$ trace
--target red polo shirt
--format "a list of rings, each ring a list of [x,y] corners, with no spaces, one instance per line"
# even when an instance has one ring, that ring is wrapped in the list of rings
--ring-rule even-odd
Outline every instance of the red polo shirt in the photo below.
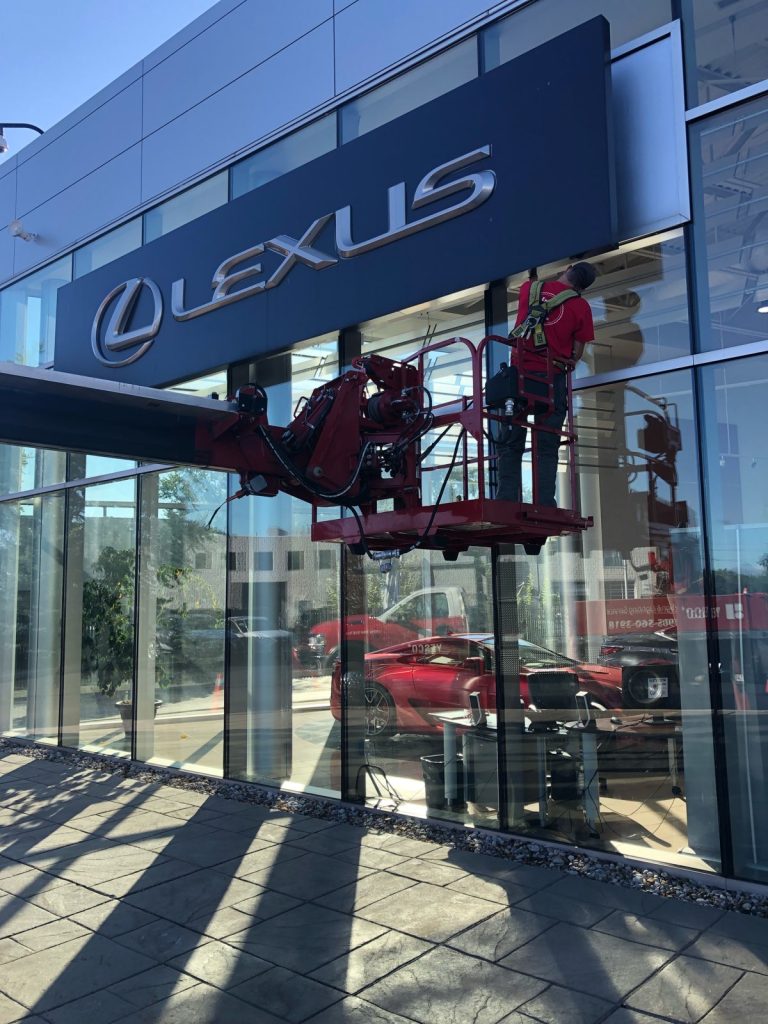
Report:
[[[594,329],[591,308],[584,298],[578,296],[567,300],[549,314],[543,325],[548,348],[553,358],[572,359],[574,342],[587,343],[594,340]],[[523,359],[523,368],[531,370],[540,369],[546,365],[544,359],[534,351],[532,338],[523,340],[526,353]],[[519,325],[527,316],[531,283],[527,281],[521,286],[518,311],[515,326]],[[544,281],[542,291],[542,299],[549,299],[561,292],[567,290],[569,286],[557,281]]]

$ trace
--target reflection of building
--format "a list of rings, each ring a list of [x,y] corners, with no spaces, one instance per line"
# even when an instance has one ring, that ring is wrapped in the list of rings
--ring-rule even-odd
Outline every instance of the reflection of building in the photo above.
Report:
[[[207,521],[228,494],[225,475],[202,469],[176,469],[117,458],[104,422],[77,424],[87,456],[36,449],[36,421],[54,415],[46,402],[6,430],[0,458],[0,613],[15,639],[0,649],[0,730],[53,742],[114,750],[114,700],[82,684],[83,586],[96,575],[106,582],[104,551],[122,551],[127,569],[113,584],[117,621],[131,631],[132,666],[124,682],[137,705],[133,757],[356,798],[366,741],[348,724],[344,779],[328,694],[327,659],[314,674],[291,669],[294,648],[320,620],[354,619],[358,641],[373,618],[417,590],[462,589],[468,629],[524,638],[591,665],[612,636],[645,650],[667,628],[665,661],[618,666],[618,702],[629,677],[634,700],[648,698],[647,717],[602,738],[626,806],[642,808],[631,821],[618,804],[605,799],[606,830],[597,841],[573,828],[559,837],[761,880],[768,878],[768,841],[761,818],[768,736],[759,715],[765,705],[765,625],[755,611],[768,587],[768,492],[764,434],[768,307],[765,3],[684,4],[686,50],[669,4],[513,4],[424,5],[425,18],[395,19],[373,0],[337,5],[332,17],[311,3],[295,25],[295,4],[269,9],[281,45],[254,29],[263,5],[247,0],[185,30],[171,45],[27,148],[23,161],[0,163],[0,358],[209,396],[255,380],[267,391],[271,422],[287,423],[302,400],[361,354],[409,355],[426,339],[505,334],[529,266],[555,276],[572,253],[590,250],[601,275],[591,293],[597,340],[575,373],[578,464],[583,508],[596,523],[581,539],[551,540],[538,560],[474,547],[454,564],[414,550],[389,578],[309,539],[310,511],[286,496],[231,503]],[[568,169],[605,183],[598,193],[582,180],[579,202],[551,215],[555,184],[511,183],[515,160],[504,161],[510,94],[494,87],[535,45],[562,46],[550,37],[573,29],[585,6],[610,18],[616,151],[608,156],[603,64],[570,50],[553,71],[599,91],[572,116],[590,147]],[[89,342],[95,310],[110,292],[139,277],[159,280],[164,304],[160,332],[143,354],[124,366],[97,329],[98,360]],[[471,391],[467,361],[454,345],[429,362],[428,388],[442,402]],[[412,794],[420,788],[420,750],[394,745],[376,758]],[[667,741],[687,776],[684,807],[659,767],[669,763]],[[429,458],[437,493],[454,441],[438,437]],[[508,807],[466,813],[485,826],[518,827]],[[136,327],[152,323],[152,291],[145,286],[135,310]],[[365,683],[364,643],[351,652],[348,680]],[[15,217],[39,237],[33,246],[3,229]],[[413,671],[413,704],[440,703]],[[290,67],[291,87],[278,104],[263,102]],[[550,215],[529,232],[517,223],[545,205]],[[429,619],[407,625],[415,645],[432,630]],[[121,124],[125,149],[115,154],[109,123]],[[583,45],[596,46],[597,30],[575,26]],[[466,164],[441,179],[444,164],[471,155]],[[615,178],[618,222],[611,221],[610,180]],[[210,128],[204,149],[194,145],[202,122]],[[497,212],[510,193],[527,201]],[[497,125],[482,120],[499,103]],[[164,700],[153,725],[153,700]]]

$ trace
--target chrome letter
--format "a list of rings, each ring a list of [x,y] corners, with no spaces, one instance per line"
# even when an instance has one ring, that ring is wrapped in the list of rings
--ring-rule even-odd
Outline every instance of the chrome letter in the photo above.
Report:
[[[454,218],[472,210],[490,198],[495,188],[496,176],[494,170],[486,170],[439,185],[439,181],[447,175],[491,155],[491,145],[486,145],[434,168],[421,180],[414,193],[412,209],[416,209],[429,203],[467,189],[471,189],[470,194],[454,205],[410,223],[406,223],[405,210],[405,183],[401,182],[388,188],[388,231],[357,244],[352,240],[351,207],[347,206],[336,211],[336,246],[341,258],[349,258],[379,248],[392,242]]]
[[[215,290],[212,299],[208,302],[196,307],[184,310],[185,294],[185,282],[183,278],[173,282],[171,301],[173,317],[178,321],[183,321],[198,317],[220,306],[227,305],[263,291],[265,287],[265,281],[260,281],[234,292],[229,291],[237,283],[261,273],[261,263],[255,263],[230,275],[229,270],[246,260],[262,254],[265,246],[258,244],[223,261],[217,269],[213,277],[211,287]]]
[[[312,224],[298,240],[287,235],[276,236],[265,243],[265,247],[285,257],[278,267],[266,282],[266,288],[270,289],[279,285],[296,263],[301,263],[315,270],[321,270],[336,264],[338,260],[317,249],[312,248],[311,244],[334,214],[329,214],[315,220]]]

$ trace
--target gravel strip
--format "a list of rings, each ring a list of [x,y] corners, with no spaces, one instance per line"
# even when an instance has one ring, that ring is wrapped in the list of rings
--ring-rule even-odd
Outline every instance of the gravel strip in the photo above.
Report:
[[[27,740],[0,738],[0,754],[13,753],[83,769],[119,775],[136,781],[159,784],[335,822],[354,825],[375,833],[387,833],[427,841],[465,851],[486,854],[522,864],[549,867],[562,872],[703,905],[759,917],[768,917],[768,896],[709,886],[666,870],[609,861],[569,847],[542,843],[505,834],[465,828],[347,804],[337,800],[287,793],[255,784],[207,778],[178,770],[151,766],[118,757],[30,744]]]

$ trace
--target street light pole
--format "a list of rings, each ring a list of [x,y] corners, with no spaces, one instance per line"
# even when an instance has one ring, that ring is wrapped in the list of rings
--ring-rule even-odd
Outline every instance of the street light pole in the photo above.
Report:
[[[0,154],[7,152],[8,148],[8,144],[5,138],[5,128],[20,128],[32,130],[42,135],[45,131],[32,123],[19,122],[5,122],[0,125]]]

